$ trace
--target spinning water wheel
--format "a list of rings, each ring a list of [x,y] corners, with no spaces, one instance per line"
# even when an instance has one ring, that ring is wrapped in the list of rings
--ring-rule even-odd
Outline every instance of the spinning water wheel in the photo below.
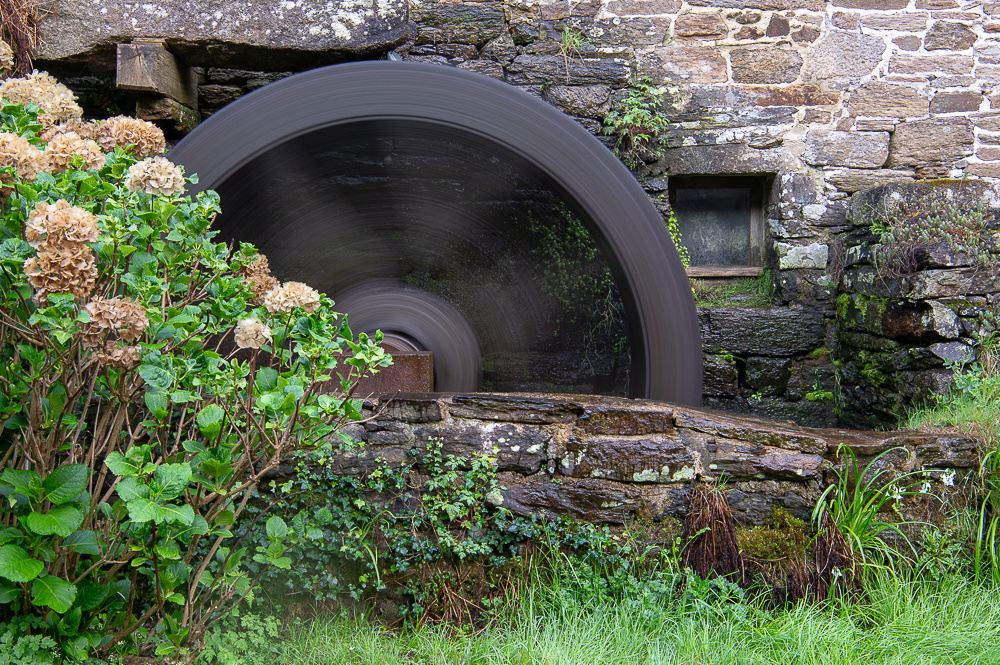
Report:
[[[253,242],[268,256],[273,273],[281,280],[300,280],[332,296],[356,330],[384,330],[390,350],[433,350],[437,391],[519,388],[511,367],[530,365],[534,375],[552,373],[545,387],[579,380],[560,379],[559,357],[568,366],[598,360],[613,377],[600,388],[586,388],[695,405],[700,403],[702,361],[697,321],[688,281],[661,216],[631,174],[601,143],[570,118],[529,94],[496,80],[449,67],[403,62],[371,61],[311,70],[267,86],[218,111],[178,144],[169,157],[200,177],[200,188],[219,191],[224,212],[216,223],[222,238]],[[602,274],[610,275],[609,311],[619,311],[613,331],[598,334],[588,309]],[[570,235],[571,250],[552,249]],[[616,335],[615,349],[600,348]]]

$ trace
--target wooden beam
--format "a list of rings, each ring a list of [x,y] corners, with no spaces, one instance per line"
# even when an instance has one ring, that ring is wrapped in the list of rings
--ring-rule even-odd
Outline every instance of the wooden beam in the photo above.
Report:
[[[197,108],[197,76],[191,69],[180,64],[166,48],[164,41],[159,39],[136,39],[131,44],[117,44],[117,88],[125,90],[169,97],[190,108]]]
[[[695,266],[687,268],[686,273],[689,278],[724,278],[747,277],[756,277],[762,274],[763,267],[741,266]]]

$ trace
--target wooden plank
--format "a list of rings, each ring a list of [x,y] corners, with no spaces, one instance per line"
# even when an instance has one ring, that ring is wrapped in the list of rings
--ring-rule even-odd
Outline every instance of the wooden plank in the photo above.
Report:
[[[171,98],[190,108],[197,108],[197,76],[191,69],[180,64],[167,49],[163,40],[144,40],[136,39],[131,44],[117,44],[117,88],[135,92],[152,93]]]
[[[689,278],[725,278],[748,277],[756,277],[762,274],[764,268],[751,266],[693,266],[687,268],[686,272]]]

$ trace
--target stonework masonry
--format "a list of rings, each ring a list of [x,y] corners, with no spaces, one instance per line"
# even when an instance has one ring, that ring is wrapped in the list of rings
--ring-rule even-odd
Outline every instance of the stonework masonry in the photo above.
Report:
[[[271,81],[326,62],[381,57],[392,49],[399,57],[457,67],[503,80],[556,106],[611,146],[614,139],[602,135],[602,119],[635,79],[645,76],[662,89],[663,111],[669,122],[662,159],[643,165],[636,174],[654,197],[665,193],[670,177],[682,175],[758,175],[769,185],[765,211],[765,262],[774,276],[776,307],[746,315],[706,309],[700,313],[706,354],[706,399],[717,406],[823,424],[833,417],[827,405],[804,399],[833,390],[833,364],[844,336],[837,333],[837,294],[844,285],[841,279],[848,250],[872,241],[869,225],[847,216],[850,195],[884,184],[942,178],[983,180],[989,189],[1000,181],[1000,2],[963,0],[387,0],[361,5],[307,1],[255,3],[252,12],[242,0],[217,0],[211,12],[184,0],[146,4],[58,0],[42,24],[40,64],[54,69],[79,90],[99,87],[111,45],[138,37],[162,37],[184,62],[200,71],[199,110],[204,116]],[[761,354],[736,348],[748,330],[776,330],[792,319],[809,344]],[[922,371],[938,371],[944,360],[932,353],[922,360]],[[954,341],[943,327],[927,338],[936,343]],[[929,316],[934,305],[909,303]],[[851,408],[867,409],[863,399]]]

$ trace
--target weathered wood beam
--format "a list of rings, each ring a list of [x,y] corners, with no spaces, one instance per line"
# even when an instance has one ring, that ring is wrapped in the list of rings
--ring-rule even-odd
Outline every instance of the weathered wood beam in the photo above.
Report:
[[[117,44],[117,88],[130,91],[165,96],[193,109],[197,107],[197,76],[191,69],[180,64],[167,49],[163,40],[157,39],[136,39],[131,44]]]

